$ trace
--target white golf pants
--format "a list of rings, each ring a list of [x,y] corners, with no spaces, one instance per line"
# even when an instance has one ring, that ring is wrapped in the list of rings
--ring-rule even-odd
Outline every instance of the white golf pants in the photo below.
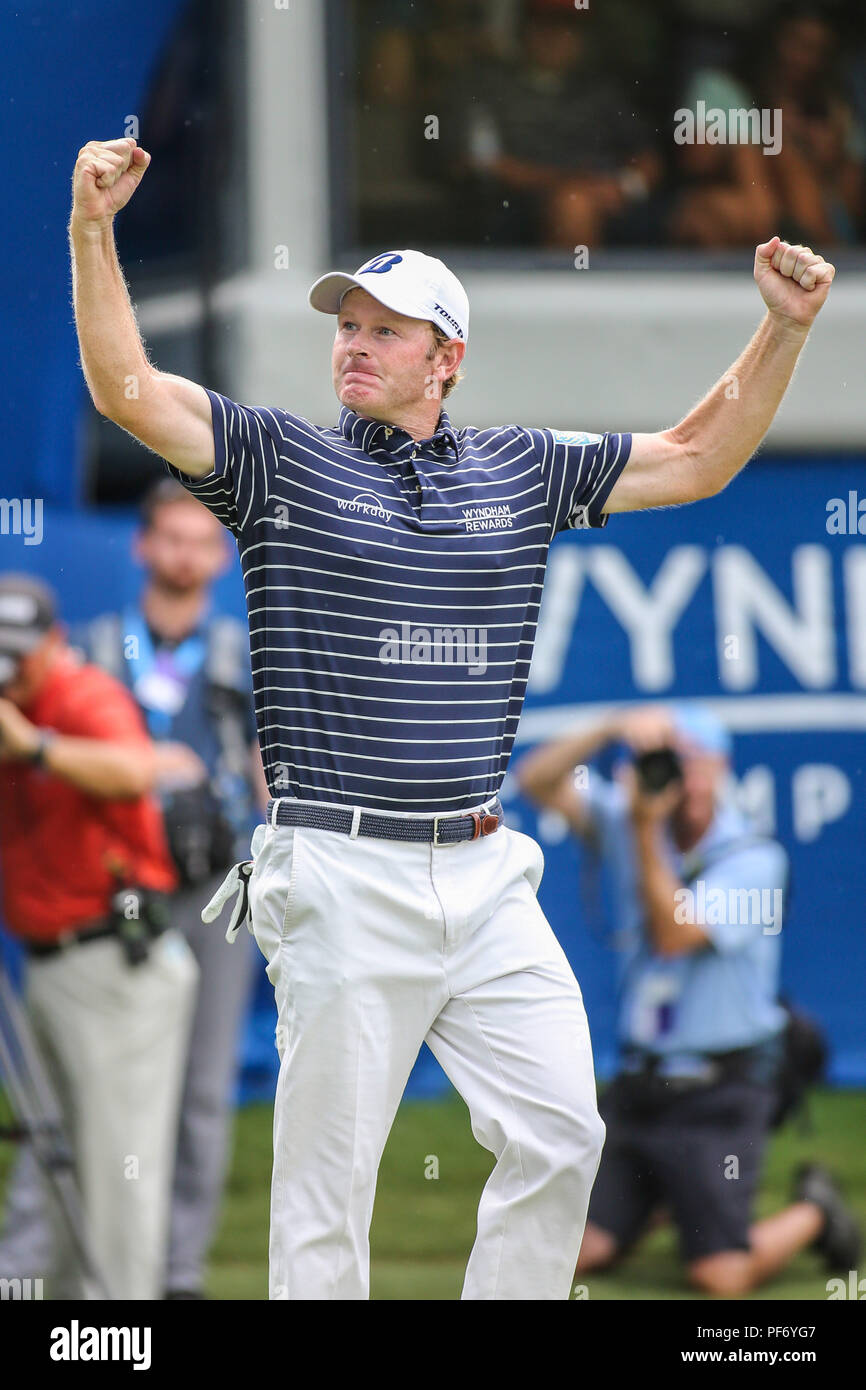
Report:
[[[327,830],[268,826],[257,831],[250,894],[252,929],[265,959],[278,1006],[277,1046],[281,1062],[275,1102],[270,1248],[271,1299],[365,1299],[369,1297],[369,1235],[379,1161],[408,1077],[425,1040],[470,1110],[473,1134],[498,1160],[481,1195],[476,1239],[464,1278],[463,1299],[568,1299],[605,1132],[597,1108],[589,1032],[580,989],[565,956],[536,900],[544,856],[533,839],[504,827],[483,839],[444,846],[347,836]]]

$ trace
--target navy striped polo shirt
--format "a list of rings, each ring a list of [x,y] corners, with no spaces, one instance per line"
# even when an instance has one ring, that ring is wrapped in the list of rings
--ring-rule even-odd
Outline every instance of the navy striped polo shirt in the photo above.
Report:
[[[515,426],[454,429],[443,410],[433,436],[417,443],[405,430],[361,417],[343,406],[336,426],[323,428],[279,408],[248,408],[210,391],[216,461],[213,473],[196,481],[169,464],[169,471],[212,511],[237,539],[248,609],[256,717],[267,783],[272,795],[419,814],[472,809],[498,792],[507,767],[526,690],[549,544],[562,529],[605,525],[604,503],[628,459],[630,434],[589,435]]]

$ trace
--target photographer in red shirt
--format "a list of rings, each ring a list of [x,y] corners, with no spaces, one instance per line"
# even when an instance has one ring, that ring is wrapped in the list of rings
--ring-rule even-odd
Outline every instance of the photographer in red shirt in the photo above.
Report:
[[[0,575],[0,905],[3,921],[28,952],[27,1001],[32,1026],[61,1099],[93,1255],[113,1299],[155,1299],[161,1286],[180,1088],[198,969],[184,939],[166,925],[159,898],[177,883],[156,802],[149,795],[159,776],[159,760],[134,700],[120,684],[97,667],[81,663],[67,645],[50,589],[30,576]],[[87,1297],[66,1231],[58,1227],[57,1297]]]

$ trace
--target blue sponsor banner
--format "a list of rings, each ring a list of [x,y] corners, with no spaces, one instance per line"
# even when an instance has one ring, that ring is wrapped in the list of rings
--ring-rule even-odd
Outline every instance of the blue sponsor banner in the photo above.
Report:
[[[759,458],[721,494],[694,506],[612,517],[604,531],[568,533],[552,546],[527,699],[511,768],[528,747],[594,718],[612,704],[697,700],[712,707],[734,734],[734,766],[739,797],[765,831],[779,836],[793,864],[790,910],[783,928],[783,988],[793,1001],[816,1015],[827,1028],[832,1048],[831,1076],[841,1084],[864,1084],[866,1074],[862,1008],[866,970],[864,827],[866,736],[866,475],[860,460],[826,458],[786,462]],[[539,898],[582,983],[599,1071],[607,1076],[615,1064],[614,955],[604,939],[612,924],[579,849],[557,816],[535,814],[520,797],[510,775],[505,788],[509,823],[540,839],[547,864]]]
[[[866,471],[857,459],[758,459],[723,494],[694,506],[612,517],[607,529],[564,533],[552,547],[528,696],[515,755],[617,704],[693,699],[710,704],[733,730],[739,794],[766,830],[779,836],[791,856],[793,879],[790,913],[783,928],[783,986],[791,998],[823,1021],[832,1045],[831,1078],[841,1084],[866,1084],[862,1007],[866,974],[864,799],[866,712]],[[599,1075],[609,1075],[615,1063],[614,956],[606,941],[610,923],[578,847],[555,816],[534,814],[508,776],[504,789],[508,823],[539,838],[547,860],[539,898],[575,969],[585,996]],[[15,531],[9,511],[0,516],[0,567],[39,572],[58,588],[65,620],[72,624],[134,596],[142,578],[130,561],[131,517],[45,511],[38,540]],[[244,1094],[271,1095],[276,1071],[271,990],[263,975],[244,1045]],[[448,1084],[425,1048],[410,1081],[409,1094],[436,1094]],[[235,565],[217,586],[218,605],[244,616],[240,573]]]

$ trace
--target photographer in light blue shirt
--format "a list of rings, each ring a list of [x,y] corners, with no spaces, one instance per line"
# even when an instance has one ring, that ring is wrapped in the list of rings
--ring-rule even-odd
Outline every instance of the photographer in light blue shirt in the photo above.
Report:
[[[724,727],[702,707],[681,705],[669,710],[654,706],[628,710],[531,752],[515,769],[522,792],[537,804],[560,812],[606,871],[613,944],[618,949],[621,1069],[600,1102],[607,1133],[577,1272],[609,1266],[636,1243],[660,1207],[668,1209],[677,1228],[691,1283],[711,1294],[740,1295],[775,1274],[808,1245],[820,1249],[832,1269],[852,1267],[859,1249],[859,1232],[829,1174],[815,1165],[800,1170],[792,1206],[756,1224],[750,1218],[765,1140],[773,1117],[787,1015],[778,1002],[783,914],[788,875],[788,858],[780,843],[759,834],[737,808],[729,789],[731,739]],[[592,760],[616,745],[626,754],[606,778]]]

